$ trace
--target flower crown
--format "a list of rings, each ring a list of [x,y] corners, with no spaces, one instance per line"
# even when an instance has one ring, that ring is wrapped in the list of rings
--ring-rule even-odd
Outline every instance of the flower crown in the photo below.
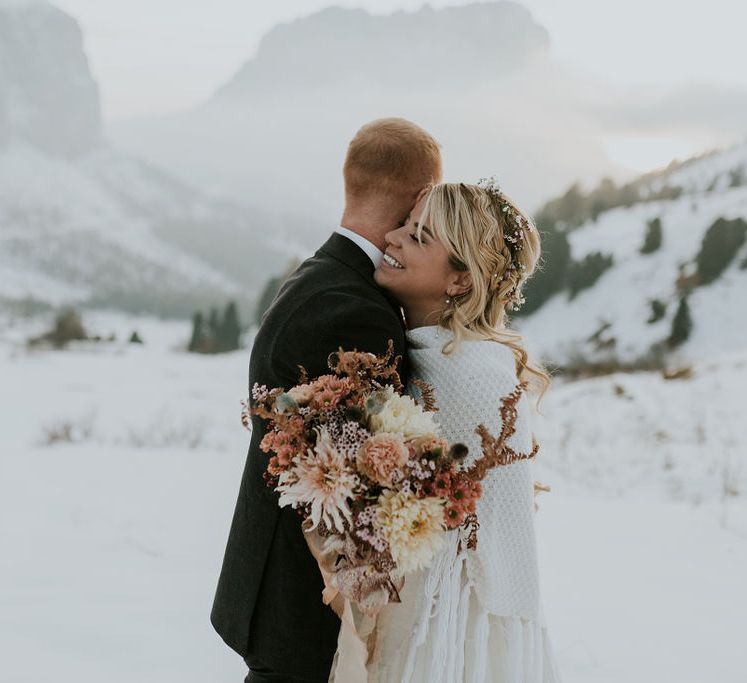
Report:
[[[506,310],[517,311],[525,301],[521,288],[527,278],[525,265],[518,260],[518,253],[523,249],[525,234],[531,232],[532,228],[531,223],[524,214],[518,211],[497,183],[494,177],[480,179],[477,184],[481,189],[488,193],[499,209],[504,218],[507,227],[504,236],[511,258],[503,273],[493,273],[491,279],[491,288],[498,287],[501,282],[509,280],[514,272],[518,270],[519,274],[514,285],[507,295]]]

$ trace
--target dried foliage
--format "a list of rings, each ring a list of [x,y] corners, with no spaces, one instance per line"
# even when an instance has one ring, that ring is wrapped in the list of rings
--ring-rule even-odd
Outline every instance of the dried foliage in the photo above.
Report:
[[[418,379],[412,380],[412,384],[420,389],[424,410],[431,412],[438,412],[434,389],[430,385],[423,381]]]
[[[476,431],[481,438],[483,455],[473,463],[466,473],[474,481],[481,481],[490,469],[497,466],[505,466],[519,461],[533,458],[539,450],[539,446],[534,440],[532,450],[528,453],[518,453],[508,445],[507,440],[516,432],[516,420],[518,416],[517,405],[523,393],[527,388],[527,382],[522,382],[509,394],[501,399],[500,413],[502,420],[502,428],[498,437],[492,436],[486,427],[482,424],[477,427]]]

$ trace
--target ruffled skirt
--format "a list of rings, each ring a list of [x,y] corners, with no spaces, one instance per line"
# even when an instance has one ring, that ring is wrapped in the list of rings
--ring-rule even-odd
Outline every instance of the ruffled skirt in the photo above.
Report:
[[[378,617],[376,643],[368,669],[368,683],[560,683],[560,677],[543,617],[536,619],[491,614],[481,604],[467,574],[465,555],[447,551],[430,570],[409,576],[401,594],[402,603],[388,605]]]

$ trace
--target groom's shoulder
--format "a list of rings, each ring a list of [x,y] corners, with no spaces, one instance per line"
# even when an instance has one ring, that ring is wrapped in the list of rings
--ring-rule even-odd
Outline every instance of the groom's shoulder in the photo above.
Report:
[[[383,291],[373,282],[372,278],[331,257],[320,250],[313,256],[303,262],[282,287],[272,307],[275,313],[286,314],[294,310],[313,312],[317,316],[334,315],[338,309],[380,308],[395,315]]]
[[[374,283],[358,277],[352,277],[331,263],[330,268],[320,270],[315,266],[312,273],[299,269],[279,295],[268,316],[275,319],[274,322],[297,326],[304,326],[308,323],[318,324],[325,320],[343,317],[348,318],[363,318],[374,315],[380,320],[390,319],[392,323],[397,321],[396,313],[382,291]]]
[[[322,255],[317,254],[302,264],[287,281],[264,317],[253,346],[252,354],[255,378],[261,374],[261,364],[272,368],[277,378],[289,383],[295,379],[298,365],[303,365],[312,375],[323,373],[327,367],[327,354],[339,348],[366,350],[377,354],[386,352],[389,340],[394,342],[396,353],[403,353],[405,344],[403,327],[397,312],[371,278],[356,272]]]
[[[351,286],[367,284],[364,277],[346,264],[326,253],[323,249],[319,249],[314,255],[306,259],[287,280],[283,289],[292,289],[309,292],[326,288],[326,286],[334,284],[344,284]]]

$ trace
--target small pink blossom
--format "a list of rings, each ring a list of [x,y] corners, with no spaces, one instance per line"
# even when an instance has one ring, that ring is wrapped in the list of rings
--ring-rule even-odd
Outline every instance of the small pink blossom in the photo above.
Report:
[[[315,380],[312,384],[314,394],[310,401],[310,405],[315,408],[322,409],[330,409],[336,407],[340,401],[352,391],[353,386],[351,382],[348,378],[340,378],[333,375],[323,375]]]

